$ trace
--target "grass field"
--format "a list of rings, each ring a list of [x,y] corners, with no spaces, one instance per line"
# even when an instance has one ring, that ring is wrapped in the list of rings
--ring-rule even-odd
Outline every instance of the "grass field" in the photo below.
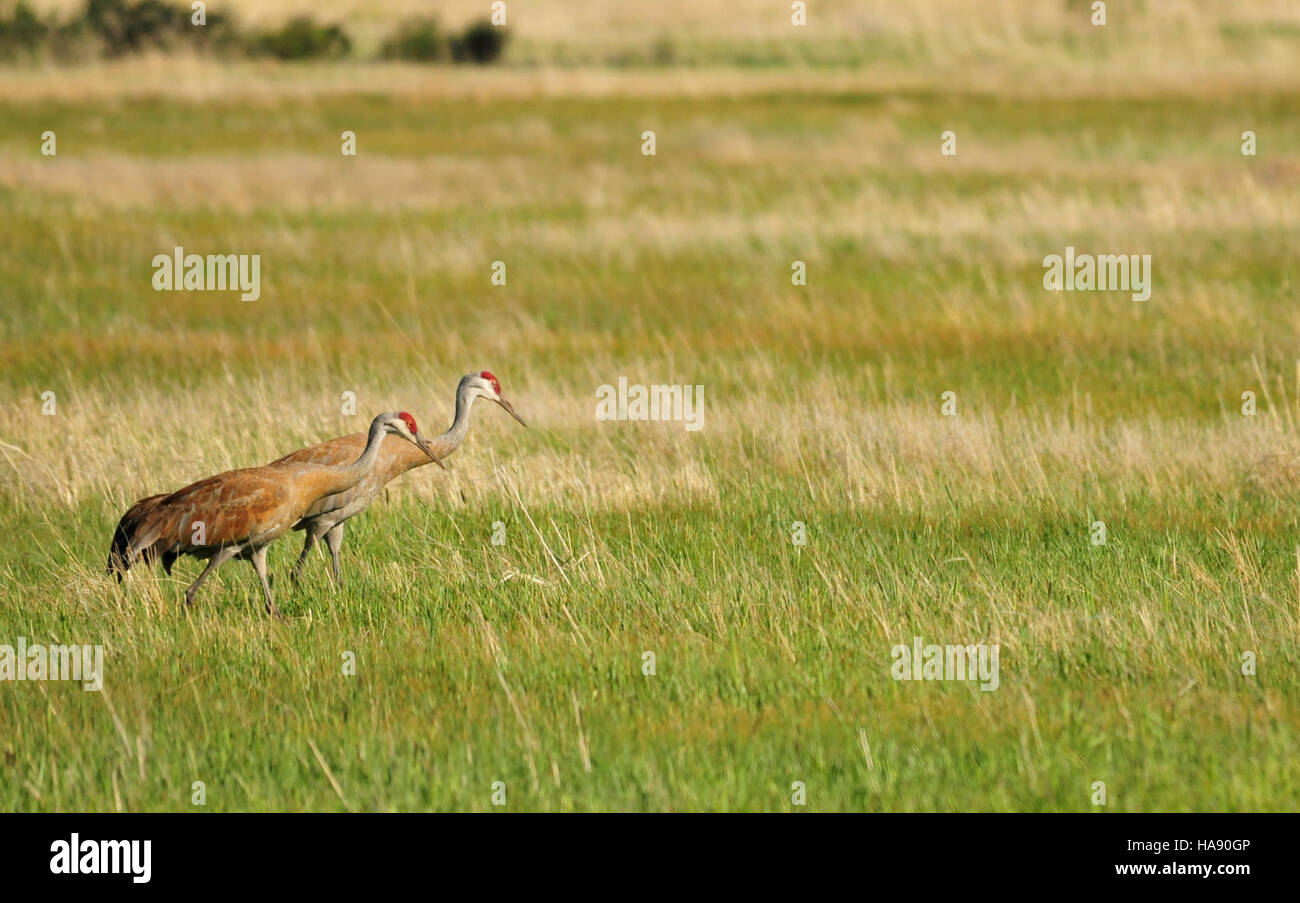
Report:
[[[1104,35],[1077,24],[1088,4],[997,4],[915,3],[914,19],[835,6],[835,42],[868,48],[862,58],[743,53],[781,36],[771,27],[712,34],[691,17],[598,22],[586,56],[559,55],[564,19],[529,33],[524,4],[514,19],[522,54],[494,71],[346,63],[298,66],[149,58],[74,68],[0,68],[0,642],[103,643],[104,691],[55,682],[0,683],[0,810],[192,810],[193,782],[206,784],[206,810],[493,810],[493,782],[505,782],[507,810],[791,810],[792,783],[807,785],[807,810],[1296,810],[1300,791],[1300,310],[1296,269],[1300,203],[1300,14],[1287,3],[1199,4],[1201,19],[1151,1],[1127,24],[1117,2]],[[285,580],[300,534],[270,552],[284,624],[266,618],[251,568],[229,563],[183,615],[180,596],[202,564],[185,560],[168,579],[139,567],[121,589],[102,571],[114,523],[134,499],[351,431],[382,410],[409,409],[428,433],[446,428],[457,378],[488,368],[531,428],[484,404],[449,471],[415,470],[348,528],[344,589],[333,590],[322,550],[298,589]],[[262,296],[152,291],[151,259],[179,245],[192,252],[261,254]],[[1065,249],[1152,255],[1153,295],[1044,291],[1043,259]],[[891,680],[891,648],[917,637],[936,644],[1000,644],[1000,686]],[[704,385],[704,424],[596,421],[596,388],[618,382]],[[618,55],[646,35],[686,48],[671,66]],[[357,132],[358,156],[339,154],[342,131]],[[1258,156],[1241,155],[1242,131],[1258,134]],[[57,133],[57,157],[40,155],[43,131]],[[943,131],[957,132],[957,156],[940,155]],[[490,284],[492,261],[507,263],[507,285]],[[791,285],[794,260],[807,263],[807,286]],[[357,393],[357,416],[339,413],[345,391]],[[657,155],[640,153],[645,129],[656,131]]]

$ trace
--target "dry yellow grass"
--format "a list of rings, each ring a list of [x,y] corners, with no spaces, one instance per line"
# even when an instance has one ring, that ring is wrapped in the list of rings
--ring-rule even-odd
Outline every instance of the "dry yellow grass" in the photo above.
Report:
[[[996,93],[1009,98],[1117,98],[1233,94],[1253,89],[1267,92],[1294,89],[1300,80],[1287,47],[1277,55],[1201,57],[1171,47],[1168,52],[1139,55],[1121,62],[1055,61],[1051,57],[1018,65],[1004,60],[938,62],[931,66],[884,62],[853,70],[806,70],[794,67],[758,71],[730,66],[655,69],[557,68],[472,70],[401,63],[348,64],[222,62],[185,56],[150,55],[72,66],[0,67],[0,102],[19,103],[165,97],[194,102],[237,101],[253,104],[362,93],[387,95],[422,102],[450,99],[475,100],[551,98],[749,97],[777,93],[809,94],[941,90],[961,94]]]
[[[405,478],[417,495],[451,503],[498,494],[501,473],[516,479],[527,504],[576,503],[601,511],[633,510],[673,502],[717,502],[719,483],[757,469],[805,488],[811,503],[936,512],[949,505],[945,487],[959,486],[964,504],[1080,498],[1100,483],[1119,494],[1137,490],[1158,501],[1175,501],[1191,493],[1236,492],[1248,485],[1292,497],[1300,444],[1291,411],[1283,418],[1242,418],[1234,411],[1220,422],[1124,421],[1106,423],[1065,412],[967,410],[960,418],[941,417],[938,405],[888,404],[866,408],[829,373],[800,385],[800,399],[782,403],[779,375],[765,385],[754,370],[743,398],[706,396],[706,432],[689,434],[680,423],[594,424],[595,383],[589,389],[515,377],[511,393],[534,433],[526,434],[489,406],[476,411],[474,433],[447,473],[424,467]],[[267,462],[297,447],[361,428],[364,419],[334,416],[315,379],[282,378],[242,383],[237,394],[216,383],[195,388],[184,401],[143,389],[124,399],[85,388],[52,419],[30,404],[0,406],[0,493],[25,505],[78,507],[99,497],[122,509],[137,497],[183,485],[210,473]],[[410,409],[426,432],[441,431],[450,420],[450,379],[445,386],[427,382],[356,387],[371,409]],[[617,372],[613,361],[591,364],[596,371]],[[631,372],[650,372],[655,363],[629,366]]]
[[[1213,0],[1192,5],[1178,0],[1149,0],[1138,7],[1112,3],[1105,28],[1089,26],[1087,3],[1032,0],[924,0],[920,3],[829,1],[814,3],[807,27],[792,27],[787,5],[761,0],[735,2],[519,0],[507,6],[517,48],[508,59],[526,68],[489,70],[395,64],[278,64],[153,56],[70,67],[0,67],[0,99],[11,102],[161,96],[198,102],[236,99],[251,103],[362,92],[431,101],[440,98],[747,96],[777,92],[834,93],[931,89],[1019,96],[1103,97],[1235,93],[1252,86],[1265,91],[1294,88],[1300,78],[1294,64],[1294,40],[1300,25],[1300,8],[1286,0]],[[411,0],[278,0],[234,0],[220,5],[253,27],[270,27],[301,13],[346,24],[367,54],[403,18],[431,13],[428,4]],[[725,48],[744,48],[757,42],[810,46],[806,59],[817,60],[819,46],[851,67],[738,68]],[[621,47],[644,48],[656,42],[694,46],[690,66],[624,70],[590,65],[616,58]],[[433,10],[452,29],[485,15],[489,5],[481,0],[448,0]],[[82,0],[36,0],[37,9],[72,13]],[[845,47],[861,47],[857,57],[844,57]],[[576,49],[576,67],[564,61]]]
[[[688,32],[744,36],[783,35],[789,27],[789,4],[756,0],[513,0],[506,3],[511,25],[542,37],[557,39],[589,34],[599,39],[618,34],[639,39],[647,34]],[[996,35],[1005,40],[1088,17],[1090,3],[1034,0],[920,0],[904,3],[893,0],[819,0],[810,8],[809,29],[867,35],[875,33],[930,36],[966,32]],[[278,23],[300,14],[326,21],[390,21],[435,13],[454,28],[487,15],[491,0],[440,0],[433,9],[426,0],[225,0],[220,4],[248,22],[261,25]],[[1126,16],[1136,17],[1143,31],[1157,34],[1177,27],[1204,39],[1218,23],[1300,22],[1300,11],[1288,0],[1202,0],[1192,6],[1179,0],[1147,0],[1139,6],[1111,3],[1111,22],[1122,23]],[[35,9],[70,13],[83,7],[83,0],[28,0]]]
[[[1013,147],[987,148],[973,143],[956,162],[902,141],[860,150],[858,129],[849,127],[801,155],[784,139],[752,139],[744,133],[725,135],[689,129],[671,139],[685,144],[686,159],[676,153],[653,171],[594,161],[552,173],[557,145],[541,142],[533,153],[486,159],[457,156],[397,158],[367,153],[354,160],[302,154],[200,156],[161,160],[140,156],[91,154],[48,160],[0,152],[0,188],[23,189],[18,204],[35,211],[51,200],[65,201],[81,212],[147,210],[160,203],[177,210],[308,212],[434,211],[488,205],[505,215],[544,204],[576,203],[583,212],[582,223],[558,231],[547,221],[507,217],[488,235],[411,225],[407,237],[419,250],[420,268],[477,266],[490,247],[508,244],[559,254],[613,254],[627,248],[666,253],[704,246],[755,242],[775,250],[796,247],[814,259],[826,243],[848,236],[870,243],[877,253],[901,259],[914,252],[917,241],[936,241],[938,250],[955,252],[978,240],[985,259],[1001,262],[1034,261],[1046,254],[1042,234],[1080,234],[1101,227],[1115,248],[1136,246],[1154,232],[1300,228],[1300,163],[1281,159],[1247,171],[1225,153],[1217,159],[1133,163],[1109,170],[1104,163],[1063,160],[1063,143],[1038,142],[1020,159]],[[784,192],[759,210],[717,209],[712,198],[717,174],[699,168],[702,162],[745,168],[747,154],[765,176],[787,169],[806,172],[804,190]],[[633,200],[650,181],[681,200],[668,209],[638,209]],[[1042,176],[972,197],[961,178]],[[924,196],[901,194],[889,182],[900,171],[936,180]],[[271,233],[257,239],[266,251],[291,252],[296,239]],[[1099,195],[1091,186],[1104,178],[1125,190]],[[402,264],[407,247],[373,250]],[[848,192],[842,183],[857,176],[864,180]],[[943,174],[960,179],[945,185]]]

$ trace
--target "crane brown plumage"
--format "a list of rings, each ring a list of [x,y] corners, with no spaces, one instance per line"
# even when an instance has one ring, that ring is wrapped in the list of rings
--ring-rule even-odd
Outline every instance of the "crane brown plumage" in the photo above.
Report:
[[[385,441],[381,446],[378,463],[354,488],[320,499],[292,529],[305,531],[304,547],[291,573],[296,580],[315,543],[323,537],[330,552],[334,581],[340,586],[342,582],[339,555],[343,539],[345,521],[368,508],[390,481],[411,469],[428,463],[429,458],[416,452],[405,443]],[[527,425],[502,394],[498,379],[488,371],[463,376],[457,387],[454,422],[445,433],[428,441],[438,463],[457,449],[463,441],[468,430],[470,411],[474,400],[481,397],[496,402],[521,424]],[[365,441],[363,433],[341,437],[291,453],[277,460],[274,465],[301,463],[334,464],[348,460]]]
[[[249,559],[263,586],[269,612],[278,617],[266,573],[265,558],[268,544],[292,528],[319,499],[353,488],[374,468],[382,440],[390,433],[405,439],[430,459],[434,456],[409,413],[389,413],[375,417],[361,453],[350,456],[350,465],[303,462],[280,463],[229,471],[203,479],[172,493],[145,497],[131,506],[118,523],[108,557],[108,572],[121,577],[139,557],[150,563],[160,558],[167,573],[180,554],[208,559],[207,567],[186,591],[186,606],[191,605],[197,590],[214,569],[234,557]]]

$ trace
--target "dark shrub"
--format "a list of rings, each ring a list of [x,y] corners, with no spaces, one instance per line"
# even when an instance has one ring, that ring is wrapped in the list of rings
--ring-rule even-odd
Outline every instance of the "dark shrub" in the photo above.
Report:
[[[270,32],[241,32],[232,17],[217,11],[206,12],[204,25],[193,23],[193,11],[184,0],[173,6],[174,0],[88,0],[82,13],[65,20],[38,17],[26,0],[19,0],[7,18],[0,14],[0,61],[47,56],[66,61],[100,56],[116,57],[153,50],[193,49],[269,56],[284,60],[337,59],[350,55],[352,43],[340,25],[319,25],[308,16],[299,16]],[[382,58],[435,62],[451,57],[457,62],[489,63],[501,57],[508,33],[482,20],[449,41],[432,17],[418,17],[404,22],[379,51]]]
[[[457,62],[472,62],[482,64],[490,63],[501,57],[508,35],[504,28],[495,26],[487,21],[480,21],[468,27],[462,35],[452,39],[450,46],[453,59]]]
[[[100,49],[84,17],[77,17],[63,24],[51,24],[49,34],[48,49],[51,56],[57,61],[67,63],[85,61],[95,57]]]
[[[345,57],[351,49],[351,42],[340,26],[335,25],[323,26],[317,25],[308,16],[294,18],[279,30],[261,35],[254,43],[252,50],[284,60],[297,60],[313,58],[335,59]]]
[[[436,62],[445,58],[448,50],[447,42],[440,33],[436,20],[432,18],[417,18],[405,21],[392,36],[384,42],[380,52],[381,57],[385,59],[396,59],[423,62]]]
[[[159,0],[140,0],[132,4],[125,0],[89,0],[85,15],[87,25],[103,44],[105,55],[118,56],[150,49],[164,49],[185,39],[189,26],[189,11],[167,5]]]
[[[189,11],[184,11],[184,28],[188,43],[195,48],[205,50],[231,51],[240,50],[241,36],[233,18],[224,13],[213,11],[209,9],[206,13],[206,24],[199,26],[192,23]]]
[[[34,56],[44,48],[51,28],[39,19],[26,3],[18,3],[14,9],[11,17],[7,20],[0,18],[0,59],[15,59],[25,54]]]

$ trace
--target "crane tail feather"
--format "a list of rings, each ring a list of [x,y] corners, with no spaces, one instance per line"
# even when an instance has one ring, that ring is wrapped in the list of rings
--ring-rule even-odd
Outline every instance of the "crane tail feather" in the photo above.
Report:
[[[163,496],[153,496],[139,501],[124,514],[116,527],[107,559],[107,573],[115,576],[120,584],[124,574],[142,554],[149,560],[152,556],[152,547],[161,533],[157,513],[157,502]]]
[[[124,572],[130,568],[132,562],[129,556],[130,537],[126,526],[126,518],[116,527],[108,556],[107,565],[107,574],[116,576],[118,583],[122,582]]]

